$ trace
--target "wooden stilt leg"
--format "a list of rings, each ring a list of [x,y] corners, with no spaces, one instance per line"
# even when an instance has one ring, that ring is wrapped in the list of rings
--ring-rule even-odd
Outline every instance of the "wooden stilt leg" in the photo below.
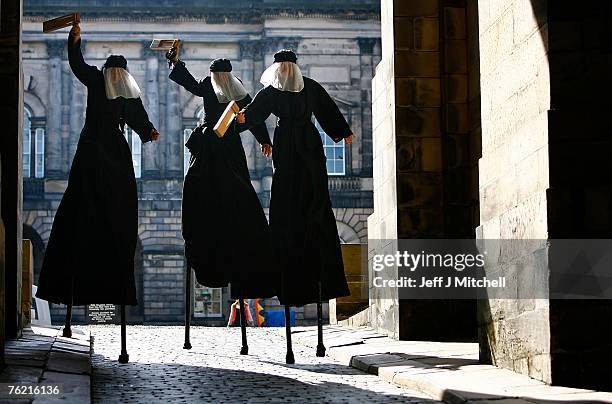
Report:
[[[63,330],[62,336],[64,337],[71,338],[72,336],[71,326],[72,308],[72,304],[68,304],[67,306],[65,322],[65,326]]]
[[[129,363],[129,356],[127,352],[126,345],[126,310],[125,305],[121,305],[121,353],[119,357],[119,363]]]
[[[192,289],[192,267],[187,267],[185,286],[185,337],[183,349],[191,349],[192,347],[190,340],[190,331],[191,315],[192,299],[191,295]]]
[[[291,334],[290,311],[290,307],[285,305],[285,319],[286,337],[287,343],[286,364],[294,364],[295,362],[294,355],[292,349]]]
[[[321,284],[319,281],[319,299],[317,303],[317,316],[318,342],[316,352],[316,357],[324,357],[325,355],[326,349],[323,342],[323,324],[322,301],[322,295]]]
[[[241,355],[248,355],[248,347],[246,329],[246,315],[245,311],[244,298],[239,298],[240,316],[241,333],[242,339],[242,346],[240,352]]]

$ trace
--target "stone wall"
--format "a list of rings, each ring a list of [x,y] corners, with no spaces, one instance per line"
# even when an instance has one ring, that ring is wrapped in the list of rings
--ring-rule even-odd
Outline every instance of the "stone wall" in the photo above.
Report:
[[[395,39],[394,20],[394,2],[383,0],[381,12],[382,44],[382,59],[376,68],[376,72],[372,84],[373,165],[374,211],[368,219],[368,278],[373,279],[371,260],[373,255],[392,251],[398,247],[391,241],[398,238],[398,222],[396,156],[396,131],[395,116],[396,94],[394,43]],[[373,288],[370,284],[369,293],[371,326],[395,339],[399,339],[399,304],[397,290]],[[387,268],[389,279],[397,276],[397,268]]]
[[[546,25],[529,0],[510,0],[499,2],[479,2],[479,25],[482,125],[482,157],[479,163],[480,197],[480,225],[477,237],[484,239],[544,239],[548,238],[547,217],[547,190],[549,186],[548,119],[547,113],[550,108],[550,78],[547,51]],[[550,330],[548,300],[522,299],[518,290],[514,300],[492,300],[482,302],[480,323],[482,360],[488,357],[497,365],[527,374],[550,383]],[[521,284],[525,276],[546,277],[548,270],[546,259],[537,266],[529,266],[529,271],[518,272],[515,282]],[[535,251],[510,252],[518,265],[528,265]],[[486,269],[491,272],[499,270],[495,265]],[[546,271],[541,274],[525,273],[533,271]]]
[[[466,7],[464,3],[425,1],[382,1],[383,51],[373,84],[374,170],[374,213],[369,220],[369,254],[392,253],[398,248],[392,240],[400,238],[473,238],[478,219],[476,159],[479,155],[478,125],[470,126],[470,100],[468,92],[469,77],[467,44]],[[475,339],[475,303],[471,301],[451,301],[397,300],[397,290],[371,288],[372,323],[396,339]],[[389,269],[391,278],[397,276],[396,270]],[[477,91],[472,98],[477,100]]]
[[[10,0],[0,3],[0,52],[3,62],[0,67],[0,85],[3,89],[3,96],[0,102],[4,117],[3,133],[0,137],[1,183],[1,213],[4,229],[3,245],[4,250],[2,275],[3,281],[0,295],[2,316],[0,341],[3,345],[4,338],[16,338],[21,332],[21,303],[22,229],[22,184],[21,180],[22,166],[22,144],[21,140],[23,112],[23,91],[21,46],[22,28],[21,1]]]

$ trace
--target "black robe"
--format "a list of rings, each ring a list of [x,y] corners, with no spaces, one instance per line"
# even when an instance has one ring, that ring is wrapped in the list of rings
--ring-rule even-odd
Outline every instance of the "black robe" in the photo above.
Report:
[[[338,234],[329,194],[326,160],[320,135],[312,120],[313,113],[325,132],[337,142],[352,134],[348,124],[335,103],[323,87],[314,80],[304,77],[304,89],[298,93],[279,90],[270,86],[262,89],[245,109],[246,124],[255,124],[264,121],[271,113],[279,118],[274,134],[273,160],[275,169],[271,193],[270,224],[276,260],[282,274],[282,288],[279,298],[283,305],[302,305],[318,301],[319,281],[323,300],[349,295],[342,259]]]
[[[140,99],[107,99],[102,71],[85,63],[80,48],[80,40],[75,44],[68,43],[68,51],[70,67],[75,75],[87,88],[87,104],[85,124],[82,130],[69,175],[68,185],[55,216],[39,279],[37,297],[56,303],[80,305],[98,303],[122,304],[137,305],[134,275],[134,257],[137,240],[138,210],[137,190],[131,152],[123,133],[123,126],[126,122],[140,137],[143,143],[149,141],[153,127]]]
[[[178,62],[169,77],[188,91],[203,98],[205,115],[203,124],[193,131],[186,145],[192,154],[191,163],[184,182],[182,211],[182,230],[185,243],[185,255],[189,266],[194,269],[198,283],[208,287],[223,287],[230,283],[232,298],[274,297],[280,277],[270,262],[272,253],[267,219],[251,182],[246,158],[239,132],[247,129],[247,125],[236,125],[235,121],[223,138],[218,138],[212,129],[219,119],[228,104],[219,102],[214,92],[210,76],[199,82],[189,73],[183,62]],[[265,124],[259,124],[250,129],[260,144],[272,144]],[[248,95],[237,103],[242,108],[252,100]]]

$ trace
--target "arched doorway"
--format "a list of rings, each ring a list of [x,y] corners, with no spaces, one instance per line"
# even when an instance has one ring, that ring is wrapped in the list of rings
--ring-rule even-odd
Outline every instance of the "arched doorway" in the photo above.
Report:
[[[37,285],[44,256],[45,250],[45,245],[42,239],[36,230],[30,226],[23,224],[23,239],[28,239],[32,242],[33,260],[33,276],[32,281],[34,285]]]

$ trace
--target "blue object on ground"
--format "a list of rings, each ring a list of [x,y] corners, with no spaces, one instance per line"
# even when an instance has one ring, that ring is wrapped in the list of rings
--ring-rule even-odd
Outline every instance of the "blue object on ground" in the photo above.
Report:
[[[285,327],[285,315],[284,310],[275,310],[271,311],[265,310],[265,327]],[[291,309],[290,312],[290,325],[295,327],[295,311]]]

